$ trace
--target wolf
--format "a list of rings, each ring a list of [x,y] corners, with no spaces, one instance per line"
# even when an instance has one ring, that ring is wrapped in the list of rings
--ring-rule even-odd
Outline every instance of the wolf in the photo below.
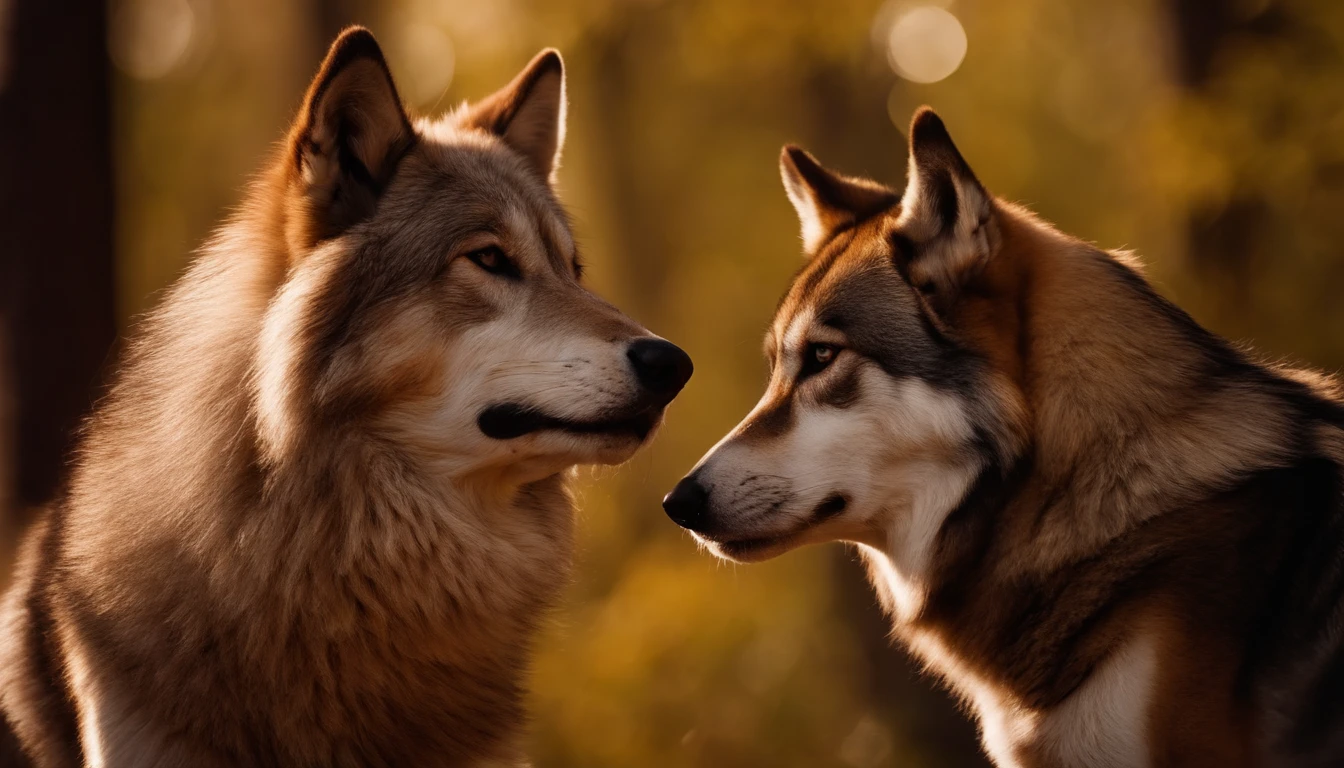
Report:
[[[543,50],[505,89],[434,120],[408,117],[378,43],[367,30],[352,27],[333,43],[283,144],[234,220],[223,227],[140,330],[112,390],[86,425],[65,495],[27,537],[16,583],[4,599],[0,657],[0,708],[37,766],[443,766],[519,764],[529,646],[545,608],[556,600],[571,561],[573,506],[567,487],[574,465],[621,463],[646,442],[693,371],[690,358],[584,288],[577,246],[553,185],[565,128],[565,72],[558,52]]]
[[[1334,381],[1318,374],[1265,365],[1205,329],[1150,287],[1133,256],[1089,246],[984,189],[935,113],[923,107],[910,124],[908,180],[902,191],[828,170],[797,146],[783,149],[780,169],[788,196],[799,214],[807,260],[780,304],[764,343],[772,373],[760,403],[664,498],[665,512],[721,558],[754,563],[812,542],[844,541],[856,546],[900,642],[956,693],[978,720],[984,750],[1000,766],[1344,766],[1344,410]]]

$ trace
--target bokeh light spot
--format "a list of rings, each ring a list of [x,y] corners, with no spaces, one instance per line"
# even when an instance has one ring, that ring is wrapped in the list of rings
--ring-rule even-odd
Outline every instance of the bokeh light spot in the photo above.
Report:
[[[921,6],[907,10],[896,18],[887,37],[887,52],[889,62],[896,73],[907,80],[919,83],[933,83],[944,79],[956,71],[965,57],[968,41],[961,23],[951,12],[936,6]]]
[[[421,105],[437,104],[452,82],[455,68],[455,47],[452,40],[444,30],[434,24],[410,22],[402,26],[393,41],[398,48],[399,57],[405,76],[402,80],[407,96],[411,103]]]
[[[169,74],[181,64],[191,48],[195,34],[196,16],[188,0],[127,0],[113,6],[109,34],[109,54],[116,66],[131,77],[147,80],[159,79]]]

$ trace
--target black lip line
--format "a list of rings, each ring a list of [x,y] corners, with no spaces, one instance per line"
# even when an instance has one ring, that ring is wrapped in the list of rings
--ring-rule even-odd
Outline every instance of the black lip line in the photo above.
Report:
[[[847,495],[842,493],[832,493],[813,509],[812,517],[816,521],[822,521],[840,514],[848,507],[849,499]]]
[[[625,418],[588,421],[570,420],[552,416],[535,409],[509,403],[489,407],[478,416],[478,426],[487,437],[503,440],[512,439],[540,431],[561,431],[579,434],[609,434],[628,433],[642,440],[651,432],[659,416],[659,410],[648,410]]]

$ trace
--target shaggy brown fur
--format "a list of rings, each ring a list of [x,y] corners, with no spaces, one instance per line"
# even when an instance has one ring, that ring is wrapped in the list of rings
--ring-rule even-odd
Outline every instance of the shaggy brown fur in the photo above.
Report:
[[[67,495],[27,537],[20,573],[0,616],[0,707],[38,766],[471,765],[519,762],[528,648],[539,620],[565,581],[571,555],[572,505],[565,486],[573,464],[623,461],[645,440],[690,372],[689,360],[583,288],[568,222],[549,185],[563,137],[564,79],[559,54],[544,51],[499,94],[434,121],[407,118],[378,45],[366,30],[351,29],[338,38],[308,93],[283,150],[257,185],[237,219],[225,227],[143,325],[113,391],[88,423]]]
[[[979,719],[987,752],[1002,766],[1322,766],[1344,764],[1344,410],[1329,379],[1255,363],[1154,292],[1128,256],[1100,251],[985,193],[933,112],[920,111],[911,127],[910,181],[904,194],[827,172],[801,150],[786,148],[782,162],[786,186],[801,216],[811,257],[780,306],[767,346],[774,367],[770,388],[757,409],[668,496],[668,512],[723,556],[757,561],[810,541],[857,541],[898,636],[963,698]]]

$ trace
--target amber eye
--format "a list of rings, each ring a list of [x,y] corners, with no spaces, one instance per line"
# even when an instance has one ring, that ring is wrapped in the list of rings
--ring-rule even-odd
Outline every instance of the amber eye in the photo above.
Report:
[[[799,378],[810,376],[820,372],[829,366],[839,354],[841,347],[831,344],[814,343],[808,345],[804,355]]]
[[[516,266],[504,253],[498,246],[491,246],[467,253],[467,258],[479,267],[489,273],[515,279],[519,278],[520,274]]]

